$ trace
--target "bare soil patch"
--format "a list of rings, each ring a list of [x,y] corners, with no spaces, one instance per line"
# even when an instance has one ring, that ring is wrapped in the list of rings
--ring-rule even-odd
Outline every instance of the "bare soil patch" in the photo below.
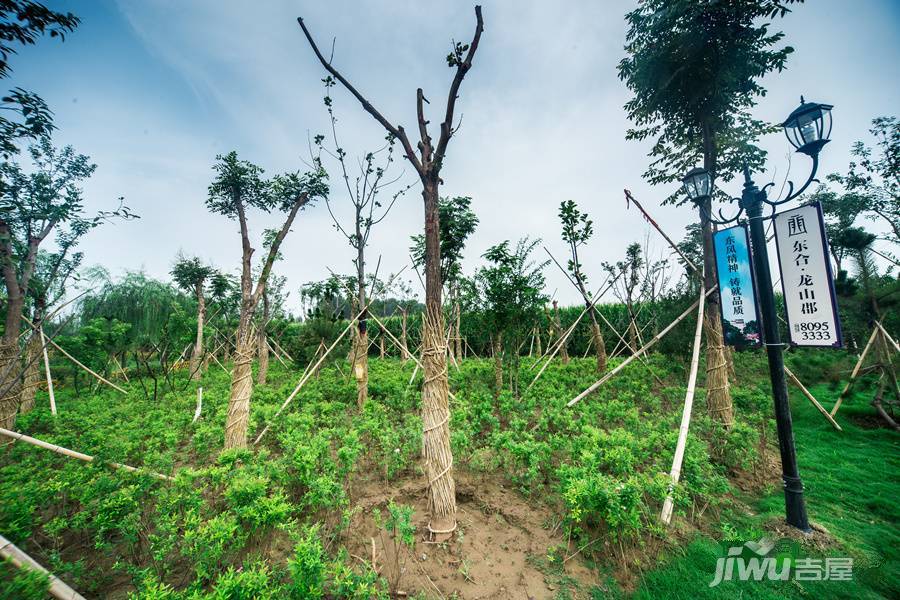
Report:
[[[443,544],[428,543],[424,538],[428,515],[424,479],[414,476],[391,485],[392,491],[388,493],[380,482],[357,482],[353,496],[361,509],[343,543],[357,560],[371,563],[374,543],[376,568],[383,574],[390,572],[399,562],[404,568],[398,589],[408,594],[423,592],[429,597],[468,599],[552,599],[565,587],[574,598],[587,598],[591,587],[597,584],[599,578],[578,555],[561,565],[561,558],[548,559],[548,549],[568,545],[557,517],[551,509],[526,499],[516,491],[486,476],[456,471],[458,531],[452,540]],[[379,534],[372,516],[372,509],[378,507],[383,511],[390,500],[413,507],[417,534],[414,551],[401,551],[399,557],[394,556],[392,540],[387,533]]]

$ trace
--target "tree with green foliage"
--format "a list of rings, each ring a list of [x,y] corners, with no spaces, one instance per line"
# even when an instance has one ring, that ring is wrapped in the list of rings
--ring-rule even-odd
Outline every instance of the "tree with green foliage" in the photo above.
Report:
[[[581,295],[590,315],[593,344],[597,361],[597,372],[604,372],[607,367],[607,354],[604,340],[597,319],[595,309],[592,304],[592,297],[587,288],[587,277],[584,273],[579,254],[579,248],[587,243],[593,234],[593,224],[587,213],[581,212],[574,201],[568,200],[560,204],[558,215],[562,224],[562,239],[568,245],[569,257],[567,264],[567,269],[573,277],[576,286]]]
[[[900,245],[900,121],[895,117],[878,117],[873,120],[870,132],[876,139],[877,152],[870,147],[859,141],[854,144],[851,152],[854,158],[850,163],[846,174],[830,174],[828,180],[843,185],[845,193],[840,195],[841,204],[848,199],[853,201],[844,210],[852,210],[873,221],[878,221],[889,226],[889,233],[882,238],[896,246]]]
[[[43,311],[46,305],[45,293],[65,269],[69,253],[83,236],[95,227],[116,217],[131,218],[135,216],[123,205],[112,211],[102,211],[91,217],[84,215],[82,182],[88,179],[97,167],[86,155],[77,154],[71,146],[56,149],[49,138],[45,137],[29,148],[30,164],[25,167],[18,162],[8,161],[0,165],[0,264],[7,300],[4,335],[0,344],[0,426],[12,429],[20,396],[22,374],[19,363],[18,341],[26,300],[34,291]],[[49,238],[55,232],[56,249],[49,269],[37,283],[38,289],[31,290],[41,245]]]
[[[251,323],[282,242],[288,233],[299,211],[328,194],[327,175],[316,157],[313,170],[303,174],[296,172],[278,175],[267,181],[262,179],[263,168],[241,159],[233,151],[225,155],[219,155],[213,169],[217,175],[210,185],[206,206],[210,211],[239,222],[242,252],[240,292],[241,296],[240,311],[236,335],[236,347],[228,411],[225,429],[225,449],[246,447],[251,395],[253,385],[251,367],[256,338],[252,335]],[[247,215],[247,208],[256,208],[268,213],[276,210],[287,215],[284,223],[272,240],[258,276],[254,279],[252,271],[252,257],[254,250],[251,244]]]
[[[52,38],[64,39],[66,34],[74,31],[80,22],[79,18],[71,13],[55,12],[41,3],[30,0],[1,0],[0,5],[0,78],[7,78],[11,74],[10,56],[17,53],[17,46],[35,45],[40,37],[47,34]],[[0,154],[4,158],[9,158],[18,152],[17,142],[22,139],[36,139],[50,135],[54,129],[52,113],[42,98],[35,93],[16,87],[0,100]],[[8,114],[16,115],[9,119]]]
[[[523,238],[512,249],[508,240],[493,246],[482,256],[489,262],[476,273],[475,282],[483,304],[481,309],[484,316],[485,326],[491,332],[494,352],[496,393],[500,393],[503,381],[503,363],[506,363],[506,371],[510,389],[515,397],[519,397],[519,374],[520,348],[538,321],[543,307],[548,300],[543,291],[545,284],[543,270],[549,261],[537,262],[530,256],[540,241]]]
[[[643,0],[627,17],[626,57],[618,65],[619,76],[634,95],[624,106],[635,128],[628,130],[627,139],[655,141],[650,152],[651,162],[644,176],[652,184],[669,184],[677,181],[700,160],[716,181],[729,181],[747,164],[752,171],[762,167],[766,153],[755,144],[761,135],[774,130],[772,126],[752,117],[750,110],[766,92],[760,81],[766,74],[783,69],[793,48],[781,45],[784,34],[769,32],[772,19],[785,14],[794,0]],[[730,428],[733,412],[727,372],[718,294],[710,294],[705,319],[707,346],[707,403],[710,416]],[[699,208],[704,252],[704,287],[717,288],[712,239],[711,197]],[[666,200],[677,203],[679,191]]]
[[[461,311],[460,304],[460,279],[462,275],[462,264],[463,253],[468,239],[474,232],[479,222],[478,217],[471,208],[471,197],[458,196],[450,198],[441,198],[438,204],[440,236],[440,266],[441,278],[453,305],[452,323],[456,334],[451,337],[451,350],[458,357],[462,356],[462,340],[460,332]],[[415,267],[423,267],[425,263],[425,237],[421,233],[411,236],[410,253]]]
[[[455,41],[446,59],[448,67],[454,70],[440,127],[440,134],[436,145],[428,131],[429,122],[425,114],[426,97],[421,87],[416,92],[416,110],[419,139],[416,152],[403,126],[389,120],[344,77],[320,51],[302,18],[298,18],[298,23],[317,58],[328,73],[337,80],[388,133],[401,144],[405,158],[414,169],[422,185],[425,222],[425,306],[422,352],[423,375],[422,406],[424,472],[428,481],[431,518],[428,529],[436,541],[446,541],[456,529],[455,483],[452,474],[453,463],[449,427],[449,388],[442,307],[442,292],[439,213],[440,187],[443,183],[442,170],[449,142],[460,126],[454,124],[455,108],[462,82],[471,68],[484,29],[481,7],[475,6],[476,28],[470,45]]]
[[[206,300],[206,285],[216,272],[214,268],[203,263],[199,257],[186,257],[179,253],[170,273],[177,286],[188,293],[193,294],[197,302],[197,332],[189,364],[190,379],[196,381],[200,380],[203,369],[204,341],[204,325],[207,313]]]

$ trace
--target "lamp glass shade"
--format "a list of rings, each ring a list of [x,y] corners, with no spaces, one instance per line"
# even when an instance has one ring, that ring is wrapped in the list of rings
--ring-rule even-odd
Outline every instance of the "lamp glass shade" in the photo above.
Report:
[[[700,168],[694,168],[686,174],[682,181],[686,193],[693,202],[709,196],[711,192],[711,178],[709,173],[706,169]]]

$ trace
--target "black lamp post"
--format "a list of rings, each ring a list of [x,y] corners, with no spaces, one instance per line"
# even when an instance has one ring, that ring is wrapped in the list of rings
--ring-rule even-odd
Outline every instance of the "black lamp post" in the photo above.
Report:
[[[706,214],[710,221],[718,225],[726,225],[737,222],[745,212],[749,223],[754,270],[758,288],[763,337],[768,359],[779,442],[786,507],[786,519],[789,524],[805,532],[810,530],[803,494],[803,488],[797,462],[784,366],[783,351],[778,322],[763,221],[773,218],[777,206],[798,198],[815,179],[819,152],[829,140],[831,129],[831,105],[805,102],[801,96],[801,104],[782,124],[788,139],[798,152],[808,155],[812,160],[811,172],[805,184],[795,192],[793,182],[788,182],[788,193],[784,199],[772,201],[767,198],[766,189],[773,184],[768,184],[760,190],[751,179],[749,169],[744,168],[745,181],[737,215],[727,219],[718,211],[719,220]],[[712,195],[712,176],[706,169],[694,168],[686,174],[682,181],[688,197],[703,211],[704,201]],[[768,215],[762,215],[766,206],[771,209]]]

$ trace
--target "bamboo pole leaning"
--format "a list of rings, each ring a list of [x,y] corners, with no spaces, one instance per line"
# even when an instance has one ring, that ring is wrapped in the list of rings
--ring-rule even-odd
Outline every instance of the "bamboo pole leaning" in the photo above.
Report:
[[[660,517],[661,521],[666,525],[670,523],[674,506],[674,490],[679,481],[685,450],[695,392],[701,345],[705,302],[705,294],[698,299],[697,323],[695,331],[689,375],[682,416],[673,462],[670,474],[670,481],[666,498],[664,502]]]
[[[95,458],[93,456],[69,449],[7,429],[0,428],[0,435],[5,436],[17,441],[21,441],[62,455],[88,462],[94,462]],[[142,472],[161,480],[174,481],[173,477],[150,471],[146,471],[124,464],[113,462],[103,462],[106,464],[117,469],[121,469],[131,472]]]
[[[844,398],[849,391],[857,376],[864,362],[866,357],[876,338],[878,333],[878,329],[874,327],[872,333],[857,362],[852,371],[848,381],[838,398],[830,413],[833,418],[842,403]]]
[[[789,379],[796,385],[807,399],[809,399],[816,409],[820,411],[834,428],[839,431],[843,431],[840,426],[829,413],[816,399],[787,366],[785,366],[784,370]]]
[[[0,534],[0,556],[9,560],[16,568],[32,570],[44,574],[48,579],[49,583],[48,592],[51,596],[60,600],[85,600],[84,597],[46,569],[35,560]]]
[[[56,343],[51,337],[46,340],[55,348],[77,365],[92,375],[100,381],[122,393],[127,395],[127,391],[106,379],[79,361]],[[22,317],[28,325],[34,328],[34,324],[29,319],[23,315]]]
[[[882,335],[894,348],[898,352],[900,352],[900,344],[895,340],[891,337],[881,324],[880,322],[876,321],[875,322],[876,327],[880,330]]]
[[[280,355],[273,347],[271,343],[270,344],[267,338],[266,343],[266,344],[270,351],[274,354],[277,359],[281,364],[283,366],[286,368],[288,367]]]
[[[638,358],[645,353],[658,342],[693,311],[697,304],[701,300],[697,300],[669,325],[657,334],[646,344],[601,378],[568,403],[566,407],[571,407],[595,391],[607,381],[617,374],[634,360]],[[709,288],[703,295],[704,299],[713,292],[716,288]]]
[[[42,342],[42,350],[49,397],[50,406],[52,415],[57,415],[57,411],[52,377],[50,367],[47,349],[47,340],[41,325],[39,331]]]
[[[271,341],[278,350],[292,362],[296,362],[290,354],[279,344],[277,340],[273,339]]]

